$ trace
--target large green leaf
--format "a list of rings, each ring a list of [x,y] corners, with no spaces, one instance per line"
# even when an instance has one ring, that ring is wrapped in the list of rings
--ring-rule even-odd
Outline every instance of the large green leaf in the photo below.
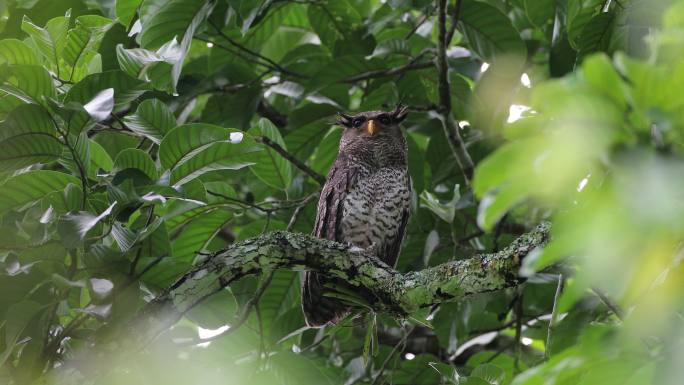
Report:
[[[600,9],[604,2],[603,0],[569,0],[567,7],[567,28],[570,44],[576,49],[580,49],[580,38],[586,25],[589,24],[592,18]]]
[[[41,106],[33,104],[22,104],[10,112],[7,117],[0,125],[0,141],[20,135],[35,134],[41,134],[54,136],[57,132],[53,122],[49,114],[45,108]]]
[[[7,64],[24,65],[41,65],[34,51],[23,42],[16,39],[6,39],[1,41],[0,42],[0,64],[7,63]]]
[[[232,216],[231,212],[219,209],[204,213],[188,223],[183,228],[181,233],[177,236],[172,245],[173,249],[173,258],[184,261],[191,262],[199,251],[203,251],[206,245]]]
[[[0,168],[7,171],[20,169],[38,163],[46,163],[57,159],[63,153],[63,146],[61,142],[53,136],[44,134],[28,134],[24,135],[18,135],[0,142]]]
[[[141,171],[145,174],[153,181],[158,179],[158,171],[153,161],[148,153],[138,149],[129,148],[122,151],[118,154],[114,162],[114,169],[117,171],[133,168]]]
[[[585,26],[580,35],[580,38],[578,44],[580,58],[592,53],[599,52],[608,52],[614,27],[615,25],[616,16],[615,12],[606,12],[595,15]]]
[[[46,24],[45,29],[36,25],[26,16],[23,17],[21,27],[23,31],[27,33],[38,50],[48,61],[55,70],[58,77],[60,76],[60,54],[66,40],[66,35],[70,17],[69,13],[63,17],[57,17],[52,19]]]
[[[166,105],[157,99],[147,99],[140,104],[134,114],[129,115],[124,118],[124,122],[126,126],[135,132],[146,137],[155,143],[159,144],[166,133],[176,126],[176,119]]]
[[[69,71],[68,81],[77,81],[83,78],[88,72],[88,66],[95,57],[101,41],[105,33],[112,25],[112,20],[96,15],[84,15],[76,18],[75,27],[68,31],[66,43],[62,53],[61,58],[66,65],[66,70]]]
[[[16,209],[28,203],[36,201],[55,191],[64,191],[69,184],[80,185],[80,181],[76,178],[70,175],[60,172],[44,170],[39,170],[35,171],[31,171],[11,177],[0,188],[0,214],[12,209]]]
[[[116,0],[116,15],[118,19],[125,27],[129,26],[142,0]]]
[[[150,49],[156,49],[160,47],[165,43],[175,38],[180,41],[183,37],[196,15],[204,11],[208,1],[182,0],[169,0],[159,8],[146,19],[143,19],[143,29],[140,35],[140,43],[143,48]]]
[[[55,98],[56,92],[52,78],[47,70],[41,66],[31,65],[5,65],[0,67],[0,79],[2,83],[0,86],[0,95],[4,92],[26,103],[45,104],[44,97]]]
[[[172,87],[174,91],[179,79],[184,59],[188,51],[194,35],[198,28],[207,18],[213,9],[215,3],[211,1],[181,0],[172,0],[165,4],[151,17],[143,22],[143,27],[140,37],[141,47],[148,49],[157,49],[166,43],[175,39],[180,42],[180,53],[173,65],[171,72]]]
[[[172,184],[181,185],[207,172],[217,170],[233,170],[245,167],[254,163],[250,154],[261,150],[251,138],[245,136],[239,131],[206,124],[187,124],[176,127],[165,136],[160,145],[159,152],[159,158],[163,168],[171,171],[170,180]]]
[[[264,151],[259,152],[253,159],[255,163],[250,169],[253,173],[267,184],[274,187],[284,190],[288,188],[292,180],[292,167],[290,163],[274,150],[267,145],[263,145]],[[271,122],[266,119],[260,119],[258,126],[251,129],[249,133],[254,136],[264,136],[268,138],[273,142],[285,148],[285,143],[279,131]]]
[[[536,27],[543,27],[553,19],[556,12],[556,0],[523,0],[523,3],[527,17]]]
[[[483,2],[473,1],[467,1],[462,5],[461,14],[459,19],[458,28],[467,38],[470,48],[480,57],[485,61],[491,62],[497,57],[502,55],[509,54],[517,55],[523,57],[526,55],[526,47],[520,36],[519,32],[513,27],[510,21],[500,10],[493,6]]]
[[[120,109],[137,98],[150,88],[142,81],[131,77],[121,71],[107,71],[105,72],[89,75],[71,88],[67,94],[64,102],[76,102],[84,105],[93,99],[97,94],[106,89],[111,88],[114,90],[114,112]]]
[[[16,170],[37,163],[45,163],[56,159],[62,154],[63,145],[55,136],[56,130],[48,112],[41,106],[33,104],[23,104],[14,109],[0,125],[0,168],[7,170]]]

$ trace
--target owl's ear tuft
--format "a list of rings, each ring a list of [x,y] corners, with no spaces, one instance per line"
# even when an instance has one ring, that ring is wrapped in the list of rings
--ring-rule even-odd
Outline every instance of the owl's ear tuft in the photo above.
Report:
[[[337,117],[337,124],[347,128],[352,126],[352,123],[353,117],[340,112],[338,112]]]
[[[408,107],[403,105],[399,104],[391,114],[393,118],[393,120],[397,123],[401,123],[406,117],[408,113]]]

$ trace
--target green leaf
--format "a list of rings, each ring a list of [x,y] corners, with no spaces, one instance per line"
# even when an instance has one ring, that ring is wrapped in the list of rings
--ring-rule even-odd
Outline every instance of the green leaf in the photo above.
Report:
[[[125,27],[129,26],[136,12],[142,1],[143,0],[116,0],[116,14],[117,18]]]
[[[69,184],[80,185],[80,181],[76,178],[70,175],[60,172],[44,170],[39,170],[35,171],[29,171],[25,173],[16,175],[8,179],[0,188],[0,214],[12,209],[17,209],[28,203],[36,201],[55,191],[64,191]]]
[[[67,34],[66,44],[61,55],[69,74],[68,81],[77,81],[83,78],[87,74],[90,61],[94,58],[105,33],[111,26],[113,22],[107,18],[95,15],[84,15],[76,18],[75,27],[69,30]]]
[[[4,365],[7,360],[13,351],[16,344],[31,321],[44,307],[40,304],[36,302],[27,300],[12,304],[6,311],[6,321],[4,322],[5,340],[4,342],[5,350],[0,353],[0,365]]]
[[[140,170],[152,180],[157,180],[159,176],[156,166],[148,153],[138,149],[129,148],[122,151],[118,154],[114,162],[114,169],[117,171],[128,169],[130,168]]]
[[[0,125],[0,141],[17,136],[32,134],[37,134],[53,136],[56,134],[56,129],[50,115],[44,107],[34,104],[22,104],[10,112],[7,117]]]
[[[44,97],[55,98],[56,92],[52,78],[48,72],[42,66],[28,65],[4,65],[0,67],[0,79],[3,83],[0,86],[0,96],[3,92],[13,96],[21,100],[26,103],[44,104]]]
[[[160,145],[159,152],[159,158],[163,168],[171,171],[171,183],[175,185],[181,185],[207,172],[217,170],[236,170],[254,164],[252,158],[248,155],[261,150],[251,138],[244,136],[242,132],[217,126],[204,124],[187,124],[176,127],[165,136]]]
[[[292,166],[288,161],[267,145],[263,145],[264,151],[259,152],[253,159],[255,163],[250,169],[256,176],[267,184],[273,187],[285,190],[289,187],[292,181]],[[279,131],[268,119],[260,119],[257,127],[252,128],[249,132],[253,137],[260,136],[264,136],[286,149],[285,143]]]
[[[22,41],[15,39],[6,39],[1,41],[0,42],[0,64],[4,63],[18,65],[41,65],[34,51]]]
[[[538,27],[543,27],[551,21],[552,21],[556,12],[556,0],[523,0],[524,9],[527,16],[531,23]]]
[[[87,103],[103,90],[110,88],[114,89],[114,111],[117,111],[136,99],[150,88],[142,81],[131,77],[121,71],[110,71],[89,75],[72,87],[67,94],[64,102],[77,102],[81,104]]]
[[[157,99],[147,99],[140,104],[134,114],[126,116],[123,120],[127,127],[137,133],[146,137],[155,143],[159,144],[166,133],[176,126],[176,119],[166,105]]]
[[[606,12],[604,13],[600,13],[591,18],[582,31],[578,43],[579,53],[578,55],[580,59],[591,53],[598,52],[608,52],[614,27],[615,25],[616,16],[615,12]]]
[[[93,179],[97,179],[97,173],[98,169],[103,169],[106,173],[112,171],[113,166],[113,162],[111,158],[104,148],[98,143],[91,139],[89,139],[90,157],[91,164],[95,167],[90,167],[91,173],[89,176]]]
[[[458,24],[459,30],[464,34],[468,41],[470,48],[485,61],[489,62],[493,61],[499,56],[507,54],[513,54],[522,57],[526,57],[526,47],[520,36],[519,32],[514,28],[510,21],[500,10],[493,6],[486,3],[475,1],[471,1],[463,3]]]
[[[70,16],[69,18],[68,12],[66,17],[59,17],[52,19],[46,24],[46,28],[40,27],[32,23],[30,19],[25,14],[22,20],[21,29],[28,34],[40,53],[47,59],[56,70],[57,75],[59,75],[59,67],[61,47],[65,38]]]
[[[502,384],[505,377],[505,373],[503,369],[495,365],[486,363],[479,365],[471,372],[471,376],[480,378],[484,380],[488,383],[492,385],[497,385]]]
[[[23,135],[18,135],[0,142],[0,169],[7,171],[20,169],[38,163],[45,163],[56,160],[63,153],[63,146],[61,142],[53,136],[46,134],[27,134]]]
[[[171,0],[163,6],[147,20],[143,21],[143,27],[140,37],[141,47],[148,49],[156,49],[174,39],[180,41],[180,53],[173,65],[171,72],[171,84],[174,91],[179,79],[184,59],[190,47],[194,34],[202,23],[206,20],[213,9],[215,3],[210,1],[182,0]]]
[[[191,262],[199,251],[203,251],[206,246],[215,235],[232,216],[230,212],[220,209],[215,210],[204,213],[188,223],[183,228],[181,233],[177,236],[172,245],[173,251],[173,258],[177,260]]]
[[[603,0],[569,0],[567,7],[567,28],[569,41],[573,48],[579,50],[581,41],[580,37],[585,27],[590,21],[594,15],[599,11],[604,2]]]
[[[326,174],[337,156],[340,139],[342,135],[342,130],[338,128],[332,128],[322,140],[316,149],[312,163],[313,169],[319,173]]]
[[[181,40],[196,16],[202,12],[206,12],[207,1],[183,0],[170,0],[160,7],[146,19],[143,19],[143,29],[140,35],[140,46],[147,49],[156,49],[174,38]]]

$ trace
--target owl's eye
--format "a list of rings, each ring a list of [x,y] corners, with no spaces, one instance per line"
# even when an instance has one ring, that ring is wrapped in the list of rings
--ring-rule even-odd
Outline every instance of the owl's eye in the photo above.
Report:
[[[364,123],[365,119],[363,118],[357,118],[352,121],[353,126],[357,128],[361,126]]]
[[[386,116],[382,116],[378,119],[380,123],[384,125],[388,125],[390,123],[390,119]]]

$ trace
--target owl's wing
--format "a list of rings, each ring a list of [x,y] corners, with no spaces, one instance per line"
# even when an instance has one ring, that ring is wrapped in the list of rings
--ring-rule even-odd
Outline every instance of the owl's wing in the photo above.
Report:
[[[328,178],[322,190],[319,200],[317,211],[317,215],[313,231],[313,235],[317,237],[337,241],[342,241],[342,230],[341,230],[344,199],[357,182],[358,170],[350,161],[346,155],[341,153],[337,158],[333,164],[328,175]]]
[[[407,223],[408,223],[410,215],[411,195],[411,184],[409,178],[407,177],[408,198],[402,203],[400,219],[397,235],[386,244],[380,255],[381,260],[390,266],[395,267],[399,256],[402,242],[406,232]]]

